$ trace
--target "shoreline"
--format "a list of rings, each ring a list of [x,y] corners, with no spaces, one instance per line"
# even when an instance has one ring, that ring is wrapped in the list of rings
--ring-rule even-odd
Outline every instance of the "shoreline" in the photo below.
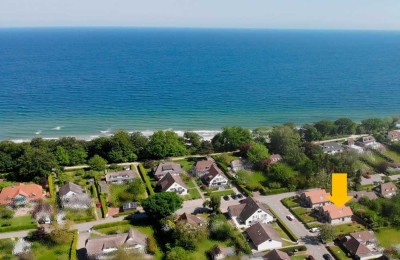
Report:
[[[80,135],[68,134],[57,136],[49,136],[41,135],[41,133],[36,134],[36,136],[24,138],[18,138],[0,139],[0,141],[11,141],[15,143],[19,143],[28,142],[35,138],[41,138],[45,140],[57,140],[64,137],[73,137],[79,140],[90,141],[97,138],[104,137],[110,137],[117,131],[100,131],[99,133],[91,135],[90,134],[86,135]],[[170,130],[175,132],[178,136],[182,137],[185,131],[195,132],[200,135],[204,140],[209,141],[218,133],[222,132],[222,130],[182,130],[164,129],[164,131]],[[144,136],[149,137],[156,131],[160,131],[158,130],[132,131],[129,131],[122,129],[120,130],[126,131],[130,134],[136,132],[141,132]]]

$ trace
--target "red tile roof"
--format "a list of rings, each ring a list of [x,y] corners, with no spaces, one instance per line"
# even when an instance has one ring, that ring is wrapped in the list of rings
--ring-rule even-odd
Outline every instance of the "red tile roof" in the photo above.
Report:
[[[330,201],[327,198],[327,196],[331,196],[331,194],[326,192],[324,189],[315,189],[304,192],[305,196],[310,198],[312,204],[316,204],[328,202]]]
[[[43,199],[44,196],[42,187],[40,185],[34,184],[29,184],[19,183],[18,185],[11,187],[7,187],[2,190],[0,194],[0,204],[2,205],[6,205],[13,204],[15,198],[19,195],[26,197],[28,201],[33,201]]]
[[[335,219],[352,216],[353,214],[353,213],[350,207],[346,206],[340,208],[333,204],[329,205],[323,206],[323,211],[328,213],[331,219]]]

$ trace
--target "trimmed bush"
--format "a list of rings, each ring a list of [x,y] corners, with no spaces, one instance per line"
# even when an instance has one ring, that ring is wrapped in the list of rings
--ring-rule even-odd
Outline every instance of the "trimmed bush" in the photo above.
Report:
[[[112,227],[117,226],[130,224],[131,222],[127,220],[122,220],[124,221],[114,222],[107,223],[95,225],[94,224],[93,229],[96,229],[94,230],[99,229],[100,229]]]
[[[140,174],[143,180],[146,185],[146,187],[148,191],[149,195],[154,195],[155,193],[152,186],[148,176],[147,173],[146,169],[144,168],[142,164],[138,164],[140,165],[138,166]]]
[[[76,229],[74,232],[73,240],[71,244],[70,252],[69,257],[70,260],[76,260],[77,258],[77,254],[76,249],[77,251],[78,237],[78,232]]]
[[[35,223],[31,224],[17,226],[14,226],[0,227],[0,233],[16,231],[26,230],[33,229],[37,228],[37,224]]]
[[[153,237],[148,237],[147,240],[147,253],[154,255],[156,253],[157,247],[156,242]]]
[[[288,253],[289,252],[300,252],[307,251],[307,250],[306,246],[302,245],[301,246],[297,246],[282,248],[278,250]]]
[[[54,183],[53,176],[50,174],[48,177],[48,181],[49,193],[51,198],[55,199],[56,195]]]

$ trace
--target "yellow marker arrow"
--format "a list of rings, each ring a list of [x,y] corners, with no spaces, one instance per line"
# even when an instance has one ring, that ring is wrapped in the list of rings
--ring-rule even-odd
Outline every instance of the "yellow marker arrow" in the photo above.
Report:
[[[343,207],[348,201],[352,199],[352,196],[348,196],[347,177],[347,173],[333,173],[332,176],[332,196],[328,196],[327,199],[328,199],[338,207]]]

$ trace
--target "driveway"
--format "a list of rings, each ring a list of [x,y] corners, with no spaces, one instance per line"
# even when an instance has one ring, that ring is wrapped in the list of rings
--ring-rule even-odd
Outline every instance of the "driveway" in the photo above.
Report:
[[[373,182],[378,182],[382,181],[382,177],[386,176],[383,174],[372,174],[374,175],[369,175],[372,177],[368,179],[362,176],[361,179],[361,185],[370,185],[375,183]]]
[[[323,259],[323,254],[330,254],[323,244],[320,244],[316,234],[311,233],[307,230],[303,224],[296,219],[290,222],[286,217],[288,215],[292,213],[280,202],[284,198],[291,197],[297,194],[294,192],[287,193],[267,196],[260,196],[254,197],[259,201],[268,205],[278,216],[288,227],[295,235],[299,237],[299,242],[303,242],[306,246],[309,254],[313,255],[317,259]]]

